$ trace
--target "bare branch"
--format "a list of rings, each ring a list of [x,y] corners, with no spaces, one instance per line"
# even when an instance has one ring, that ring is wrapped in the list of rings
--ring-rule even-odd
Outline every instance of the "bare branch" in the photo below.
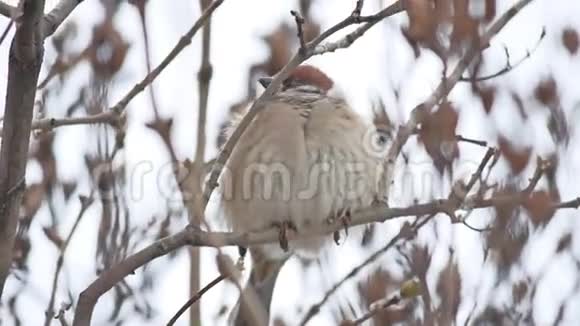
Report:
[[[173,326],[177,320],[185,311],[202,297],[204,293],[205,293],[218,284],[226,278],[224,275],[220,275],[203,288],[194,296],[187,301],[176,313],[170,320],[167,324],[167,326]]]
[[[191,43],[191,40],[196,33],[206,22],[214,11],[222,4],[224,0],[214,0],[211,4],[201,15],[188,32],[183,35],[174,47],[161,63],[138,83],[116,104],[110,109],[119,112],[123,111],[131,100],[138,94],[144,90],[153,80],[157,78],[160,74],[177,56],[181,51]]]
[[[60,249],[59,255],[56,266],[55,272],[53,278],[51,294],[50,298],[45,314],[46,314],[45,319],[44,325],[47,326],[51,325],[51,320],[54,316],[54,305],[56,296],[56,292],[58,287],[58,281],[64,262],[64,258],[66,251],[75,232],[81,220],[85,213],[94,201],[92,195],[88,197],[80,197],[81,206],[80,210],[70,231]],[[58,315],[64,317],[64,312],[60,311]]]
[[[304,36],[303,28],[305,21],[304,19],[299,12],[292,10],[290,12],[291,14],[295,19],[296,24],[297,28],[297,34],[299,41],[300,46],[299,51],[301,51],[305,53],[306,49],[306,44]]]
[[[551,168],[552,163],[548,160],[544,160],[539,157],[537,159],[537,163],[536,168],[532,177],[527,187],[523,190],[525,194],[530,195],[543,175],[547,170]]]
[[[17,8],[14,7],[8,4],[3,1],[0,1],[0,15],[4,16],[8,18],[12,19],[12,18],[16,12]]]
[[[12,18],[9,23],[6,27],[1,36],[0,37],[0,44],[2,44],[3,43],[5,39],[8,34],[8,33],[14,24],[14,20]]]
[[[577,197],[576,199],[560,203],[553,206],[553,208],[558,209],[567,208],[578,209],[576,208],[580,207],[580,197]]]
[[[145,47],[145,58],[147,73],[149,75],[152,69],[149,36],[146,20],[146,2],[141,2],[143,3],[136,5],[139,11],[142,30]],[[149,86],[149,92],[151,104],[155,115],[155,119],[160,119],[159,110],[155,94],[153,82],[151,82]]]
[[[477,181],[481,179],[483,171],[491,159],[494,157],[497,150],[489,147],[484,157],[480,163],[477,169],[472,175],[467,184],[464,186],[461,185],[461,180],[454,186],[450,195],[449,199],[458,201],[456,207],[462,204],[465,199],[467,195],[471,190]],[[451,211],[449,214],[452,218],[454,223],[458,221],[455,217]]]
[[[207,110],[209,98],[210,83],[213,73],[213,68],[210,61],[211,45],[211,17],[209,17],[202,31],[201,60],[199,70],[197,74],[198,82],[198,96],[199,102],[197,122],[197,128],[196,147],[194,157],[194,163],[190,172],[194,174],[193,185],[188,185],[194,187],[193,192],[194,197],[190,204],[194,206],[188,209],[189,213],[189,222],[196,226],[200,226],[205,220],[203,197],[201,186],[203,178],[205,152],[206,146],[206,132]],[[201,273],[200,254],[198,248],[191,248],[189,252],[190,256],[190,294],[198,293],[200,286]],[[190,311],[190,325],[197,325],[201,324],[201,314],[199,306],[194,306]],[[210,0],[200,0],[199,3],[201,10],[206,10],[210,4]]]
[[[313,54],[323,54],[327,52],[333,52],[339,49],[349,47],[352,43],[363,35],[372,27],[377,23],[388,17],[403,11],[404,9],[404,5],[402,1],[398,1],[374,15],[368,16],[356,16],[357,13],[360,14],[359,4],[362,8],[362,2],[357,2],[357,6],[350,17],[353,23],[366,22],[365,24],[345,36],[338,41],[316,46],[313,50]]]
[[[364,5],[364,0],[358,0],[352,13],[351,12],[351,16],[356,17],[360,17],[362,9]]]
[[[397,292],[388,299],[383,299],[378,302],[374,302],[367,313],[353,321],[347,324],[350,325],[361,325],[368,320],[383,310],[395,305],[401,302],[402,298],[400,294]]]
[[[514,70],[519,66],[526,60],[530,58],[533,53],[537,50],[542,41],[546,35],[546,31],[544,27],[540,36],[537,42],[532,50],[528,50],[524,56],[514,64],[510,64],[510,60],[509,49],[505,48],[506,59],[506,63],[505,67],[498,71],[492,74],[484,76],[461,77],[459,81],[466,82],[477,82],[486,81],[500,76],[508,73]]]
[[[68,326],[68,324],[65,318],[65,312],[70,309],[70,308],[72,305],[72,303],[63,303],[57,314],[54,317],[55,320],[56,318],[59,322],[61,326]]]
[[[458,141],[462,141],[468,143],[474,144],[483,147],[487,147],[487,142],[485,141],[477,140],[464,137],[460,135],[456,135],[456,140]]]
[[[124,118],[124,113],[119,114],[119,113],[112,111],[108,111],[83,117],[61,118],[63,119],[51,118],[46,118],[38,120],[32,122],[31,126],[31,130],[51,131],[55,128],[63,126],[86,125],[104,123],[114,126],[119,126]],[[4,129],[0,127],[0,135]]]
[[[42,23],[43,37],[46,38],[52,35],[71,13],[83,0],[61,0],[51,11],[44,16]]]
[[[116,112],[108,111],[84,117],[79,117],[58,119],[50,118],[43,119],[33,122],[32,129],[50,130],[57,127],[74,125],[91,124],[105,123],[113,125],[117,125],[121,118]]]

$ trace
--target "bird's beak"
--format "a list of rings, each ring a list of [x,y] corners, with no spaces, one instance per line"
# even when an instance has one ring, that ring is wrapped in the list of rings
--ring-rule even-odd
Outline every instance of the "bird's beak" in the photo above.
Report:
[[[273,79],[272,77],[262,77],[264,78],[259,78],[258,81],[264,88],[267,88],[269,86]]]

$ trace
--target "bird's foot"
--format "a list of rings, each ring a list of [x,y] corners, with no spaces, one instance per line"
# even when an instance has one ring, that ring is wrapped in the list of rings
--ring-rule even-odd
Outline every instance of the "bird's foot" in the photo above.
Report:
[[[289,250],[288,234],[289,230],[296,232],[297,232],[297,228],[293,221],[287,220],[285,220],[281,222],[274,222],[273,225],[274,227],[278,228],[279,232],[279,242],[280,246],[284,252],[288,252]]]
[[[387,207],[389,207],[388,200],[388,196],[384,195],[378,195],[374,197],[372,203],[373,206],[378,205],[383,205]]]
[[[338,211],[335,215],[330,217],[328,220],[329,223],[332,224],[336,223],[338,221],[343,225],[346,237],[347,235],[348,237],[348,229],[352,219],[351,212],[350,208],[343,208]],[[333,235],[335,243],[339,246],[340,239],[340,235],[339,230],[335,231]]]

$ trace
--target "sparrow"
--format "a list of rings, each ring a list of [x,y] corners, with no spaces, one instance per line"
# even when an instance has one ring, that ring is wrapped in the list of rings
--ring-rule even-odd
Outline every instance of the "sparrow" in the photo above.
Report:
[[[382,160],[391,136],[388,130],[381,130],[371,122],[367,122],[351,108],[330,77],[320,70],[310,65],[301,65],[296,68],[282,84],[279,90],[264,102],[265,107],[258,113],[237,142],[226,164],[219,183],[222,200],[223,214],[227,225],[235,232],[259,231],[274,227],[279,229],[280,243],[263,244],[250,247],[252,266],[249,281],[268,312],[277,275],[286,260],[293,254],[309,258],[314,258],[331,238],[327,235],[323,235],[287,241],[288,232],[299,232],[312,226],[335,221],[340,218],[347,226],[351,211],[370,206],[380,194],[379,179],[383,174]],[[238,302],[238,307],[234,312],[236,325],[250,325]],[[226,137],[230,136],[243,117],[244,111],[233,118],[231,125],[226,131]],[[263,78],[259,81],[265,88],[269,85],[271,78]],[[245,248],[241,248],[241,254],[245,254]]]

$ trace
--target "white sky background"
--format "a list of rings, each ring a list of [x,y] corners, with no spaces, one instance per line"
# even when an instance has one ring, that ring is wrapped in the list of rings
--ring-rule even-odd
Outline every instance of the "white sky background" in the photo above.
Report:
[[[547,112],[533,97],[533,90],[540,80],[552,74],[557,83],[562,104],[572,128],[569,149],[561,151],[561,163],[557,178],[563,201],[580,196],[580,156],[580,134],[575,126],[580,118],[577,108],[579,101],[580,56],[571,57],[561,44],[561,30],[568,25],[580,31],[580,2],[575,0],[535,0],[496,37],[486,52],[484,71],[493,72],[504,67],[503,44],[508,47],[513,63],[535,45],[544,25],[548,35],[535,53],[515,71],[492,81],[499,89],[492,115],[486,116],[479,100],[472,95],[468,85],[458,85],[449,97],[460,111],[459,135],[496,143],[498,132],[519,144],[534,146],[537,154],[546,155],[555,149],[545,123]],[[348,49],[313,58],[309,62],[323,69],[340,85],[355,108],[370,118],[370,99],[378,93],[384,100],[393,120],[403,122],[412,108],[428,96],[440,80],[441,65],[435,56],[424,50],[417,61],[398,30],[406,18],[401,14],[375,27]],[[214,69],[209,98],[207,158],[214,157],[217,131],[230,106],[245,96],[247,67],[268,58],[267,47],[259,37],[268,33],[283,20],[294,26],[289,10],[298,8],[297,1],[226,0],[212,18],[212,44],[211,59]],[[560,211],[542,234],[532,234],[530,244],[524,248],[522,269],[512,273],[511,279],[544,274],[535,299],[535,320],[538,325],[550,324],[555,317],[561,300],[570,294],[578,270],[568,252],[555,256],[556,238],[566,230],[580,231],[577,211]],[[153,171],[134,187],[134,199],[129,203],[134,223],[146,223],[154,213],[163,214],[169,170],[162,168],[168,160],[159,137],[144,126],[153,116],[148,94],[143,91],[128,107],[130,117],[124,156],[130,172],[152,163]],[[179,159],[192,158],[194,152],[197,100],[196,74],[200,65],[200,32],[188,48],[179,55],[153,84],[162,114],[174,118],[173,140]],[[449,246],[455,249],[463,278],[462,303],[457,320],[462,324],[475,299],[482,310],[487,302],[510,302],[510,291],[490,293],[493,266],[482,266],[481,236],[463,226],[450,226],[444,217],[437,220],[440,242],[429,244],[436,254],[428,277],[435,285],[438,272],[447,260]],[[322,259],[325,263],[323,276],[316,267],[305,272],[294,262],[285,266],[274,299],[273,314],[291,322],[296,302],[305,308],[319,299],[326,289],[369,254],[355,247],[359,239],[351,233],[346,245],[330,249]],[[44,206],[29,230],[33,244],[30,259],[30,281],[18,306],[24,325],[39,325],[43,319],[57,256],[56,250],[41,231],[50,221]],[[147,10],[153,66],[162,60],[184,32],[188,30],[199,15],[198,0],[149,0]],[[152,303],[158,314],[149,325],[165,324],[188,296],[189,256],[182,250],[176,260],[158,259],[150,267],[160,273]],[[123,67],[110,89],[110,104],[114,103],[146,74],[142,36],[138,14],[134,7],[124,4],[114,22],[131,46]],[[94,256],[99,207],[95,204],[81,224],[67,252],[64,274],[71,280],[70,288],[76,296],[94,279]],[[58,175],[64,179],[86,178],[83,155],[96,149],[95,129],[79,126],[58,129],[56,141]],[[103,19],[97,0],[84,0],[70,17],[79,23],[79,36],[74,48],[83,49],[90,40],[92,26]],[[312,10],[323,30],[349,14],[356,1],[315,0]],[[78,87],[89,80],[89,67],[84,64],[75,69],[61,95],[48,105],[51,116],[61,116],[77,94]],[[225,303],[231,306],[238,296],[229,285],[219,285],[202,298],[202,313],[207,325],[212,324],[218,309]],[[336,303],[359,302],[353,296],[353,285],[342,290],[311,325],[333,325],[330,312],[336,312]],[[0,47],[0,107],[4,107],[9,43],[12,33]],[[484,150],[460,143],[460,167],[474,167],[484,154]],[[215,249],[203,249],[203,286],[217,275],[214,264]],[[379,248],[398,231],[398,222],[389,222],[379,229],[373,248]],[[105,325],[112,297],[105,297],[97,305],[93,319],[95,325]],[[523,123],[509,97],[509,90],[517,92],[524,100],[530,119]],[[77,204],[60,209],[63,215],[62,232],[67,233],[79,209]],[[580,310],[566,309],[565,325],[580,324]],[[43,79],[55,57],[51,42],[47,41]],[[411,141],[412,162],[424,162],[428,156]],[[490,213],[484,211],[471,216],[473,225],[484,226]],[[29,184],[40,178],[38,165],[29,165],[27,177]],[[501,161],[495,172],[498,180],[507,175],[507,164]],[[380,4],[375,1],[367,1],[363,13],[374,13]],[[6,292],[18,291],[18,281],[9,277]],[[498,15],[515,1],[499,0]],[[580,258],[579,237],[574,235],[573,254]],[[0,319],[10,326],[6,306],[1,306]],[[418,163],[416,175],[435,172]],[[208,218],[215,218],[217,212],[215,199],[208,212]],[[396,102],[391,90],[393,86],[400,90],[400,100]],[[392,268],[393,260],[388,255],[380,262]],[[570,306],[580,304],[580,294],[574,294]],[[59,291],[56,305],[66,299],[66,292]],[[407,204],[411,198],[395,197],[397,204]],[[432,240],[432,232],[421,234],[421,241]],[[0,18],[0,31],[9,20]],[[534,167],[528,167],[523,175],[531,175]],[[130,325],[144,325],[143,321],[136,319]],[[422,192],[419,198],[427,199],[431,194]],[[185,314],[178,325],[187,325]],[[46,0],[49,7],[58,1]],[[89,193],[85,181],[83,193]]]

